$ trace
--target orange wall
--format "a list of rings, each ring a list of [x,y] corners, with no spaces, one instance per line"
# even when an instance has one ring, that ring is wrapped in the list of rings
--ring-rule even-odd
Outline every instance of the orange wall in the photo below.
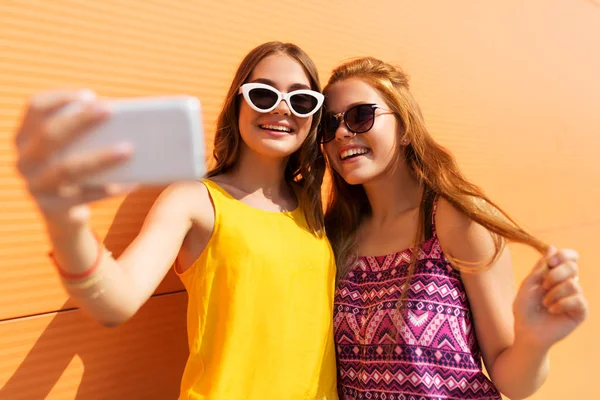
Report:
[[[114,330],[98,327],[68,301],[45,254],[48,248],[38,217],[14,171],[13,132],[25,99],[33,92],[56,87],[90,87],[103,96],[139,96],[188,92],[202,99],[207,132],[212,133],[216,116],[237,64],[249,49],[266,40],[294,41],[315,59],[324,82],[335,64],[352,56],[371,55],[403,65],[412,77],[412,86],[434,135],[455,153],[466,173],[528,228],[552,243],[577,248],[581,254],[581,277],[592,307],[591,317],[573,336],[553,349],[550,380],[533,399],[597,399],[600,393],[592,368],[600,355],[592,337],[600,327],[600,319],[595,311],[600,295],[592,289],[600,274],[597,240],[600,236],[600,165],[596,160],[600,141],[600,51],[600,3],[590,0],[563,1],[447,2],[422,1],[334,2],[302,1],[167,1],[1,1],[0,7],[0,399],[39,399],[174,398],[186,355],[185,322],[185,296],[178,281],[170,274],[150,301],[132,321]],[[145,189],[124,199],[109,200],[94,208],[93,224],[112,250],[118,254],[133,236],[158,191]],[[535,260],[535,253],[515,246],[514,258],[518,279],[522,278]]]

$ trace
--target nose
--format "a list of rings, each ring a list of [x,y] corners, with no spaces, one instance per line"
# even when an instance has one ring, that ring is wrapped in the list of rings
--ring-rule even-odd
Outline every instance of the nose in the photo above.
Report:
[[[335,132],[335,136],[336,140],[346,140],[354,137],[356,134],[348,130],[347,126],[343,120],[339,120],[339,125]]]
[[[285,99],[282,99],[272,112],[272,113],[276,114],[285,115],[290,115],[291,111]]]

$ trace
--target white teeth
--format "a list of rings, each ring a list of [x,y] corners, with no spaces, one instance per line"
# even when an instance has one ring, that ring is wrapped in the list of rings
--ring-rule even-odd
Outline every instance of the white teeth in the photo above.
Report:
[[[291,129],[287,127],[283,126],[275,125],[260,125],[261,128],[264,129],[279,131],[286,132],[291,132]]]
[[[354,148],[343,151],[340,155],[341,159],[343,160],[349,157],[354,155],[365,154],[369,152],[369,149],[363,148]]]

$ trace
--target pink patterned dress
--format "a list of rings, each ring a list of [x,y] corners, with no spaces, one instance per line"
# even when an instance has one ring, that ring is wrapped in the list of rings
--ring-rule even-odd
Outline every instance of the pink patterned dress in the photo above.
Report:
[[[341,400],[369,399],[380,400],[404,400],[479,399],[500,400],[501,396],[493,384],[482,372],[482,363],[467,296],[458,272],[451,266],[441,250],[435,229],[435,222],[431,222],[431,236],[423,243],[411,282],[405,310],[400,315],[397,305],[409,266],[411,251],[407,250],[381,257],[360,257],[357,264],[344,280],[340,281],[336,290],[334,315],[335,337],[338,360],[338,391]],[[432,208],[432,220],[435,221],[436,201]]]

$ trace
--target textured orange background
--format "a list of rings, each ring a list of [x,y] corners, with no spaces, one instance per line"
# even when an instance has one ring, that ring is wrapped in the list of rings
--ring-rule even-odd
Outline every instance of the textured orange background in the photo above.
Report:
[[[109,97],[188,93],[201,98],[210,147],[216,116],[236,66],[249,49],[267,40],[293,41],[305,49],[316,61],[324,82],[337,62],[359,55],[372,55],[402,65],[412,77],[412,86],[435,136],[455,153],[466,173],[526,227],[550,242],[579,249],[581,256],[581,279],[591,304],[591,317],[573,336],[553,349],[550,379],[533,400],[600,399],[592,367],[600,359],[594,338],[600,324],[595,310],[600,298],[593,285],[600,277],[597,241],[600,236],[600,166],[597,154],[600,147],[600,3],[594,0],[474,2],[400,1],[357,2],[279,1],[144,1],[0,1],[0,399],[158,399],[175,398],[186,354],[185,323],[185,294],[176,278],[170,274],[152,299],[132,321],[116,329],[101,328],[69,303],[45,254],[48,248],[38,217],[13,169],[14,153],[12,137],[24,100],[33,92],[58,87],[87,87]],[[94,208],[93,225],[101,235],[107,234],[107,246],[118,253],[134,235],[158,191],[145,189],[126,198],[107,201]],[[536,260],[534,252],[515,246],[513,259],[519,280]]]

